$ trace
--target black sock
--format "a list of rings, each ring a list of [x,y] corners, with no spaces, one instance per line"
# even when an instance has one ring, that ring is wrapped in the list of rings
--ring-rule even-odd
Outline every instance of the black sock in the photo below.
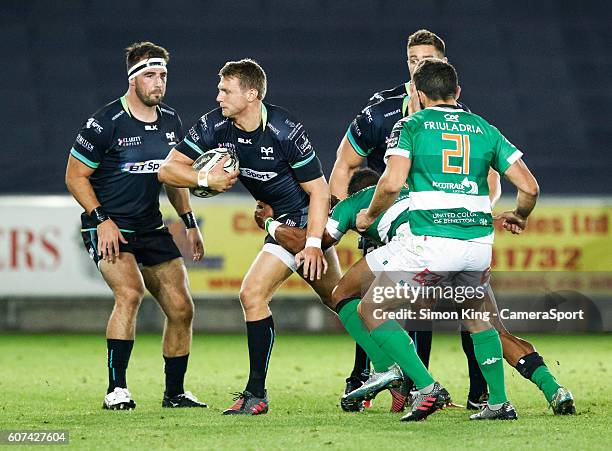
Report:
[[[462,346],[467,359],[470,382],[470,387],[468,397],[471,400],[476,401],[482,395],[487,392],[487,384],[478,364],[474,351],[474,347],[471,335],[469,331],[463,331],[462,329],[461,334]]]
[[[165,372],[165,382],[166,386],[165,391],[165,396],[172,397],[184,393],[184,378],[186,371],[188,362],[189,354],[176,357],[163,357],[165,362],[164,370]]]
[[[274,324],[272,316],[256,321],[246,321],[250,366],[249,380],[245,389],[257,397],[264,397],[265,393],[265,382],[269,360],[274,342]]]
[[[134,340],[107,339],[107,348],[108,352],[107,357],[108,373],[109,383],[107,393],[112,392],[116,387],[127,388],[126,377],[126,372],[134,342]]]
[[[412,340],[416,349],[417,354],[427,369],[429,365],[432,341],[432,330],[419,330],[417,331],[409,331],[408,333]],[[411,390],[414,384],[412,380],[405,375],[407,382]]]
[[[356,343],[355,351],[355,355],[354,366],[350,376],[352,378],[357,378],[363,381],[367,380],[369,374],[370,368],[370,361],[366,353],[360,345]]]

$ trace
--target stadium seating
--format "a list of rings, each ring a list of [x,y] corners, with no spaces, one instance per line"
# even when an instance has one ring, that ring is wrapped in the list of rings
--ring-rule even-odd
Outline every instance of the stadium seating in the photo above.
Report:
[[[100,2],[65,1],[55,8],[41,0],[24,1],[3,1],[0,34],[0,47],[6,62],[1,90],[4,107],[0,110],[5,155],[13,169],[0,178],[0,193],[62,193],[65,158],[79,126],[93,111],[122,94],[126,88],[122,48],[134,41],[148,39],[166,46],[172,53],[167,102],[179,110],[186,127],[215,105],[217,71],[226,60],[250,56],[260,61],[269,75],[268,101],[287,107],[306,124],[328,175],[333,164],[336,147],[349,122],[372,92],[399,84],[406,79],[405,42],[408,33],[426,26],[445,38],[448,57],[458,68],[465,103],[499,127],[517,146],[527,151],[527,160],[542,183],[543,193],[611,193],[603,171],[609,161],[611,93],[608,88],[612,67],[609,51],[612,47],[611,6],[600,2],[543,1],[521,5],[500,1],[475,2],[451,0],[421,3],[393,1],[335,0],[224,2],[199,2],[154,0],[126,2],[115,0]],[[35,184],[19,163],[24,154],[31,156],[27,170],[35,174]],[[571,174],[572,183],[558,174]]]

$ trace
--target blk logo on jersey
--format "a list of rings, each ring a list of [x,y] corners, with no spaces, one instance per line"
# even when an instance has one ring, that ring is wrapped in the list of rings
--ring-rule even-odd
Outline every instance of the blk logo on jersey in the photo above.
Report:
[[[158,129],[158,125],[145,125],[144,128],[147,131],[157,131]]]
[[[274,178],[278,175],[276,172],[262,172],[253,170],[249,168],[244,168],[242,167],[239,169],[242,176],[253,179],[261,181],[266,181],[270,180]]]
[[[249,138],[244,138],[238,137],[238,143],[244,144],[248,144],[250,145],[252,144],[252,140]]]
[[[261,158],[267,160],[274,160],[274,156],[268,156],[273,153],[273,147],[261,147],[261,153],[266,155],[262,155]]]

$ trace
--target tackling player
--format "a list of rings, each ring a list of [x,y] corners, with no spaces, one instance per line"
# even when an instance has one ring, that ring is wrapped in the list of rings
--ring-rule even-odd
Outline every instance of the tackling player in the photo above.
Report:
[[[559,385],[531,343],[513,335],[507,330],[498,316],[492,315],[491,323],[499,333],[505,360],[522,375],[535,384],[542,391],[555,414],[571,414],[575,412],[572,395],[568,390]],[[356,231],[356,216],[361,210],[368,207],[374,194],[374,189],[380,177],[375,171],[366,168],[355,171],[348,184],[348,197],[337,204],[332,211],[323,236],[323,249],[335,244],[350,230]],[[361,233],[362,237],[369,240],[378,246],[386,244],[395,237],[397,232],[403,224],[408,222],[408,203],[409,189],[402,189],[392,207],[378,217],[376,223]],[[291,252],[296,253],[303,247],[306,238],[304,230],[274,222],[274,211],[267,205],[260,202],[254,216],[257,223],[261,228],[271,231],[276,241]],[[486,310],[493,313],[498,312],[494,295],[489,286]],[[350,305],[333,306],[342,319],[348,316],[351,309]],[[366,278],[368,273],[354,273],[355,279],[360,280]],[[376,347],[370,344],[368,349],[376,351]],[[347,401],[348,405],[354,405],[359,403]],[[370,378],[379,378],[375,372]],[[360,293],[354,292],[355,297]]]
[[[347,192],[347,186],[352,173],[363,164],[379,173],[383,173],[385,168],[384,156],[389,138],[393,127],[398,120],[421,109],[417,98],[413,91],[413,83],[407,82],[388,90],[375,93],[364,108],[351,123],[337,150],[337,157],[330,179],[330,192],[340,199],[345,199]],[[407,54],[408,70],[411,78],[418,63],[426,58],[436,57],[445,61],[445,44],[441,38],[427,30],[419,30],[408,37]],[[473,345],[469,332],[462,331],[461,336],[463,349],[467,358],[470,382],[467,404],[468,409],[479,409],[486,400],[487,390],[486,383],[474,356]],[[357,345],[354,369],[347,381],[345,392],[349,392],[357,388],[366,379],[369,366],[367,357],[361,348]],[[421,324],[423,330],[408,332],[415,343],[420,358],[428,367],[432,341],[431,323]],[[401,411],[413,382],[408,380],[400,388],[391,390],[393,399],[391,411]],[[498,173],[491,169],[488,180],[490,197],[493,206],[499,198],[501,191]],[[361,244],[366,253],[374,248],[371,242],[361,240]],[[408,321],[406,327],[408,331],[414,322]],[[468,112],[467,106],[459,104]],[[340,405],[347,410],[345,403]]]
[[[539,192],[537,182],[521,159],[522,154],[497,130],[481,118],[463,110],[456,102],[460,92],[456,72],[450,64],[437,59],[426,59],[417,66],[413,78],[420,102],[425,109],[396,123],[385,155],[387,166],[368,209],[358,213],[356,224],[358,230],[365,230],[373,224],[381,213],[390,207],[406,182],[411,188],[409,218],[412,236],[404,236],[372,252],[354,267],[371,273],[393,271],[410,272],[403,280],[410,284],[426,283],[433,286],[448,282],[453,286],[486,286],[491,259],[493,236],[493,221],[486,179],[491,166],[505,175],[518,189],[517,205],[515,211],[503,213],[504,227],[511,229],[524,229],[528,217],[535,206]],[[414,351],[406,353],[406,347],[413,347],[410,338],[395,321],[387,320],[382,323],[365,314],[364,320],[370,329],[372,338],[389,354],[414,381],[419,391],[411,412],[401,419],[405,421],[417,421],[425,418],[439,408],[447,395],[446,391],[431,377]],[[490,390],[490,397],[485,408],[469,419],[517,419],[516,412],[506,397],[501,344],[498,333],[486,320],[473,318],[466,325],[472,333],[475,353]],[[345,295],[352,276],[349,270],[335,291],[335,296]],[[355,293],[354,285],[348,292]]]
[[[314,149],[302,124],[285,110],[277,106],[262,102],[266,93],[266,76],[262,68],[250,58],[226,63],[219,73],[218,96],[219,107],[207,113],[190,129],[187,137],[173,149],[159,172],[160,180],[173,186],[194,187],[206,180],[206,174],[199,174],[193,170],[192,163],[205,151],[220,147],[231,149],[237,155],[240,165],[240,180],[255,199],[271,204],[284,223],[306,228],[307,238],[303,250],[305,257],[302,275],[327,305],[330,301],[332,290],[341,275],[335,250],[331,249],[326,253],[330,268],[323,278],[328,265],[321,248],[321,240],[329,209],[329,189]],[[224,414],[243,414],[254,415],[266,413],[269,405],[265,382],[275,335],[272,315],[268,305],[276,289],[297,269],[293,255],[268,236],[262,249],[255,259],[243,280],[240,297],[246,323],[250,365],[249,379],[243,392],[238,393],[234,403]]]
[[[172,147],[182,139],[181,121],[175,110],[162,103],[166,91],[168,52],[163,48],[149,42],[139,42],[126,49],[127,74],[129,86],[126,94],[102,108],[84,123],[70,152],[66,173],[66,186],[83,209],[81,233],[86,249],[113,293],[115,304],[107,325],[108,369],[109,384],[103,405],[104,409],[119,410],[136,408],[136,404],[127,388],[126,373],[134,342],[137,313],[146,288],[156,299],[165,315],[163,339],[163,355],[165,363],[166,385],[162,407],[207,407],[183,387],[192,338],[193,303],[189,293],[186,270],[179,251],[163,222],[159,207],[160,185],[156,173]],[[168,198],[185,223],[187,236],[192,248],[194,260],[200,260],[204,254],[203,241],[191,208],[188,190],[166,187]]]

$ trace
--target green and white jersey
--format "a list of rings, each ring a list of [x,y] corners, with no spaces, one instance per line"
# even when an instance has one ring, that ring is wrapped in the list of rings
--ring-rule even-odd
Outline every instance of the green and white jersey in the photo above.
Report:
[[[338,241],[350,230],[356,230],[356,216],[363,208],[368,208],[375,192],[375,186],[371,186],[363,189],[355,193],[337,204],[334,208],[326,226],[327,231],[332,237]],[[383,213],[377,217],[376,221],[361,235],[375,242],[380,245],[388,243],[396,234],[399,227],[408,222],[408,214],[410,191],[407,189],[402,189],[393,205]]]
[[[412,160],[407,182],[411,189],[409,218],[412,234],[425,235],[493,243],[493,224],[487,179],[490,166],[502,174],[523,155],[497,129],[479,116],[450,105],[427,108],[409,117],[400,120],[394,127],[385,156],[385,161],[392,155],[399,155]]]

